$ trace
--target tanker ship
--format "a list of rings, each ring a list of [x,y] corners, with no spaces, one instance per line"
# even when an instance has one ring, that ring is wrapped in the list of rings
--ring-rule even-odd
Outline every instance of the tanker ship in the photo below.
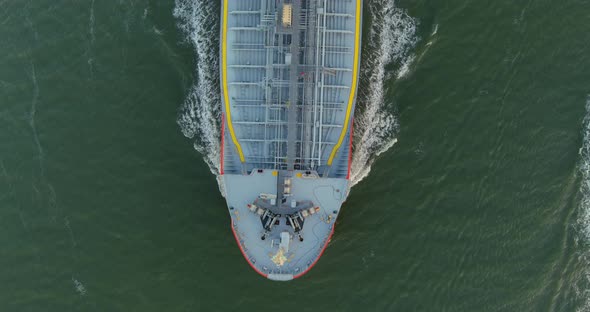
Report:
[[[239,248],[253,270],[270,280],[287,281],[302,276],[316,264],[330,241],[341,207],[348,195],[352,155],[353,121],[359,76],[362,15],[362,0],[222,0],[220,34],[220,82],[222,98],[220,174],[231,219],[231,228]]]

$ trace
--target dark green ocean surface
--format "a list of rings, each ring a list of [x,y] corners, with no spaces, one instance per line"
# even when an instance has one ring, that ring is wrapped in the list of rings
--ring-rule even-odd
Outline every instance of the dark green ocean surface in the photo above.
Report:
[[[234,240],[225,203],[207,161],[215,160],[216,83],[219,3],[202,0],[155,1],[111,0],[2,0],[0,8],[0,311],[557,311],[590,311],[590,186],[590,175],[583,164],[590,161],[590,135],[584,122],[590,89],[590,0],[481,1],[459,0],[405,0],[392,3],[387,0],[365,0],[363,77],[356,119],[363,119],[377,106],[375,123],[360,124],[355,149],[358,170],[371,172],[351,190],[328,249],[315,267],[304,277],[284,284],[263,279],[248,266]],[[197,20],[208,32],[192,35],[186,24],[195,5],[208,8]],[[358,139],[374,130],[381,134],[377,143]],[[390,26],[391,36],[379,39],[379,22]],[[385,51],[393,52],[386,63],[375,61]],[[384,91],[381,103],[371,97]],[[202,127],[208,119],[213,128]]]

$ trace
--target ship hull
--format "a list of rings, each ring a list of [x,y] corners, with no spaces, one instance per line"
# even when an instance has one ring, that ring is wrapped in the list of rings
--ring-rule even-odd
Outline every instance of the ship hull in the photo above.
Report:
[[[223,0],[221,13],[220,72],[222,103],[220,173],[231,221],[231,229],[241,251],[252,268],[267,279],[286,281],[302,276],[314,266],[326,248],[334,231],[337,217],[348,194],[351,163],[353,118],[358,84],[362,17],[362,1],[318,0]]]

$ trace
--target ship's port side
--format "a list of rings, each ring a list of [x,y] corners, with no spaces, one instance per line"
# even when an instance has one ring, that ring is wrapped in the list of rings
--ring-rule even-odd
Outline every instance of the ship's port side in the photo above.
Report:
[[[221,165],[227,203],[230,212],[233,232],[242,252],[252,267],[263,276],[276,280],[288,280],[302,275],[314,265],[329,241],[341,206],[347,195],[350,164],[353,116],[357,89],[361,34],[362,0],[222,0],[221,44],[221,62],[220,66],[222,101],[222,146]]]

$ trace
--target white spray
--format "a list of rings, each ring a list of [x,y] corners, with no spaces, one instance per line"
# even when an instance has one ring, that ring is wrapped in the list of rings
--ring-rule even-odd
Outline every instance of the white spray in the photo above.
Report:
[[[387,91],[386,84],[390,80],[393,73],[398,80],[404,77],[410,72],[410,66],[415,57],[411,52],[418,40],[416,33],[417,22],[402,10],[395,7],[394,2],[389,0],[373,0],[368,7],[373,19],[368,40],[370,48],[362,57],[367,60],[361,70],[361,76],[368,87],[364,90],[359,90],[359,100],[360,112],[355,115],[354,133],[355,131],[353,161],[351,171],[351,181],[353,186],[366,177],[369,173],[375,157],[391,148],[397,142],[396,135],[398,127],[398,122],[392,112],[393,103],[384,97]],[[396,73],[388,72],[385,67],[393,62],[400,63],[399,69]]]
[[[199,152],[203,154],[213,174],[219,174],[220,136],[219,126],[221,108],[218,68],[219,64],[218,49],[218,13],[209,0],[177,0],[174,15],[178,20],[178,27],[186,34],[188,39],[195,49],[197,54],[196,83],[190,91],[182,107],[181,112],[177,121],[185,137],[196,139],[194,146]]]
[[[590,96],[589,96],[586,103],[586,114],[583,125],[583,144],[579,151],[581,159],[580,168],[580,172],[582,176],[580,191],[582,195],[580,217],[581,230],[584,236],[590,241]]]
[[[586,114],[583,123],[583,139],[582,146],[579,151],[580,159],[579,171],[581,175],[580,189],[581,199],[579,210],[579,215],[576,226],[578,234],[575,238],[576,244],[586,245],[590,240],[590,94],[586,101]],[[590,311],[590,291],[584,286],[590,283],[590,269],[584,273],[581,280],[573,285],[576,295],[580,298],[584,299],[584,305],[578,308],[577,311],[582,312]],[[590,254],[587,252],[582,252],[579,257],[585,262],[590,263]]]

